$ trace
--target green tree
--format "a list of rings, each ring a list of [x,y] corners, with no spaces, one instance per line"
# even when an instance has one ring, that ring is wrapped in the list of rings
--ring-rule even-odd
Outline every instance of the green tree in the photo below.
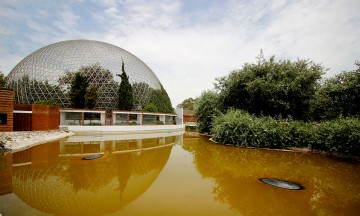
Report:
[[[38,101],[48,101],[49,99],[49,94],[54,95],[58,95],[65,99],[68,97],[61,88],[60,86],[52,84],[49,84],[48,81],[38,81],[34,79],[30,79],[28,75],[24,75],[19,79],[15,81],[14,80],[9,83],[9,88],[18,89],[23,88],[21,89],[26,89],[26,91],[15,91],[15,103],[24,104],[32,104],[37,102]],[[60,101],[56,101],[55,100],[56,104],[60,102],[61,103]]]
[[[138,82],[140,83],[133,83],[132,85],[133,93],[134,105],[137,110],[141,110],[145,105],[149,104],[151,95],[153,90],[147,83],[143,82]]]
[[[194,105],[195,101],[194,99],[190,97],[191,98],[186,99],[181,103],[177,105],[177,108],[183,108],[185,110],[194,110]]]
[[[126,73],[124,67],[124,63],[122,60],[122,74],[116,74],[121,78],[121,82],[118,89],[118,109],[121,110],[132,110],[133,106],[133,92],[132,87],[129,81],[129,78]]]
[[[162,84],[160,89],[152,90],[152,93],[150,98],[150,102],[154,104],[158,109],[159,112],[168,113],[174,113],[174,111],[172,107],[171,101],[166,91],[163,87]]]
[[[360,117],[360,62],[354,63],[358,66],[357,70],[352,71],[348,72],[343,72],[339,74],[332,78],[326,79],[324,83],[320,87],[316,93],[313,102],[313,115],[315,120],[328,120],[337,118],[341,116],[346,117]]]
[[[143,111],[148,112],[158,112],[158,110],[157,106],[156,106],[152,103],[147,104],[145,107],[144,105]]]
[[[76,72],[74,77],[72,81],[70,86],[70,90],[69,94],[71,102],[73,108],[84,108],[86,107],[85,102],[85,97],[89,83],[88,78],[87,76],[83,75],[79,72]]]
[[[0,71],[0,88],[5,88],[6,86],[6,84],[7,80],[5,75]]]
[[[195,106],[195,112],[196,110],[195,117],[196,117],[199,130],[199,132],[206,133],[204,132],[208,133],[211,131],[213,118],[217,115],[219,114],[219,110],[218,103],[219,97],[217,93],[213,91],[205,91],[196,99]]]
[[[93,109],[96,105],[98,98],[98,90],[96,86],[92,85],[88,88],[88,90],[85,96],[85,102],[86,108],[91,109]]]
[[[106,102],[105,100],[99,101],[96,103],[96,107],[101,108],[111,108],[115,109],[117,106],[116,97],[117,99],[117,90],[118,86],[116,82],[114,81],[113,77],[112,72],[107,69],[102,68],[99,63],[95,64],[81,67],[76,71],[66,71],[64,75],[60,77],[58,81],[61,88],[65,89],[69,89],[71,83],[74,78],[76,73],[78,72],[82,75],[88,77],[89,85],[93,86],[97,88],[98,95],[104,97],[105,94],[107,98]]]
[[[310,105],[314,95],[318,86],[318,82],[324,72],[324,68],[320,65],[314,63],[308,60],[298,60],[293,62],[289,60],[285,60],[275,61],[274,56],[267,60],[260,54],[257,64],[246,64],[239,70],[231,72],[229,76],[218,78],[215,86],[220,94],[220,101],[222,110],[225,111],[230,108],[242,109],[252,114],[258,115],[292,117],[296,119],[308,120],[310,113]]]

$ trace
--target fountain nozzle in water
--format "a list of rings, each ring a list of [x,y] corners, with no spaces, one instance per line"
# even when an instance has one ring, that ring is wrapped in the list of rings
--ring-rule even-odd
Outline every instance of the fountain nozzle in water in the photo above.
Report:
[[[84,160],[90,160],[97,159],[103,156],[102,154],[96,154],[98,155],[93,155],[87,156],[81,159]]]
[[[292,182],[291,182],[283,180],[276,179],[272,178],[260,178],[259,180],[264,183],[267,184],[277,187],[292,190],[301,190],[305,188],[300,185]]]

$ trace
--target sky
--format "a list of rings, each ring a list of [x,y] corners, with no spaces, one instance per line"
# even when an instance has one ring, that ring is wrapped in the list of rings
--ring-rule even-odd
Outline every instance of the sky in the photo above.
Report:
[[[324,77],[331,77],[341,72],[355,69],[355,61],[360,59],[360,0],[259,0],[124,0],[63,0],[59,1],[45,0],[0,0],[0,70],[6,75],[25,57],[43,46],[65,40],[83,39],[103,41],[125,49],[144,61],[155,73],[167,91],[174,107],[189,97],[197,97],[205,90],[212,89],[215,78],[225,76],[233,70],[240,69],[244,63],[254,63],[262,48],[266,58],[275,55],[275,59],[309,59],[329,69]]]

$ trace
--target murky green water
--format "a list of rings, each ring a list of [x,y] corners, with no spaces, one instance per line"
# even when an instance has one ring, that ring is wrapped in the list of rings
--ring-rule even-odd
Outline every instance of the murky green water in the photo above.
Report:
[[[179,215],[360,215],[360,163],[341,160],[328,157],[322,155],[238,148],[213,144],[203,137],[191,136],[171,133],[154,135],[149,134],[138,137],[131,135],[105,136],[101,135],[89,137],[79,136],[34,147],[25,151],[0,156],[0,214],[4,216],[11,215]],[[300,183],[306,189],[298,191],[287,190],[267,185],[257,180],[262,177],[283,179]],[[103,154],[101,158],[93,160],[82,160],[86,155]]]

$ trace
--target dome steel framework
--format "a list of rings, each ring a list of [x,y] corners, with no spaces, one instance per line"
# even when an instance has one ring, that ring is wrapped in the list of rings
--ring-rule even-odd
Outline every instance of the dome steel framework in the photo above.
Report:
[[[135,56],[127,51],[116,46],[103,42],[87,40],[70,40],[51,44],[39,49],[26,57],[19,63],[14,68],[8,75],[8,82],[10,87],[14,89],[15,97],[15,103],[26,104],[31,104],[39,100],[48,100],[53,99],[64,108],[72,106],[68,95],[69,87],[69,83],[65,84],[61,82],[68,73],[86,69],[92,67],[99,67],[103,73],[93,72],[89,74],[90,84],[97,86],[99,96],[96,108],[103,109],[116,109],[117,101],[117,87],[121,80],[116,74],[121,73],[122,60],[123,60],[126,72],[129,77],[129,81],[133,85],[135,105],[137,107],[146,105],[149,101],[150,94],[152,89],[161,89],[162,87],[160,82],[154,73],[145,63]]]

